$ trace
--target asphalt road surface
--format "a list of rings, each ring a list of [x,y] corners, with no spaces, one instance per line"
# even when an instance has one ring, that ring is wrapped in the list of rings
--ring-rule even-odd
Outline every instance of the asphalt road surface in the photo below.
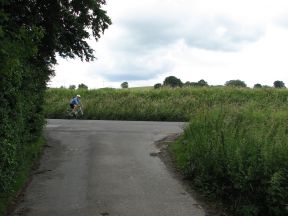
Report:
[[[182,132],[183,123],[114,121],[58,120],[49,120],[44,133],[47,139],[46,148],[39,167],[35,172],[23,198],[12,215],[33,216],[205,216],[204,210],[185,190],[183,185],[169,171],[159,157],[152,156],[158,150],[154,142],[161,139],[170,134]]]

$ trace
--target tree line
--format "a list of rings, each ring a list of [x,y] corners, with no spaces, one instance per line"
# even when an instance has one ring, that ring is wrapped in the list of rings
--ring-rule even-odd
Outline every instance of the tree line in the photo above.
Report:
[[[197,87],[207,87],[209,86],[208,82],[202,79],[197,82],[192,82],[188,81],[184,83],[178,78],[174,76],[169,76],[164,79],[163,84],[161,83],[156,83],[154,86],[155,90],[156,89],[163,87],[190,87],[188,86]],[[224,85],[228,87],[247,87],[246,83],[243,81],[238,79],[236,80],[232,80],[226,81]],[[286,88],[285,83],[282,81],[281,81],[278,80],[273,83],[273,87],[276,88]],[[254,88],[270,87],[271,86],[262,85],[258,83],[254,85]]]
[[[154,85],[154,89],[157,89],[165,86],[168,87],[209,87],[209,86],[208,82],[203,79],[202,79],[197,82],[192,82],[188,81],[184,83],[178,78],[174,76],[169,76],[164,79],[163,84],[161,83],[157,83]],[[247,87],[246,83],[244,81],[238,80],[230,80],[225,82],[224,86],[231,87]],[[273,83],[273,87],[276,88],[286,88],[285,83],[282,81],[277,80]],[[269,88],[272,86],[262,85],[258,83],[256,84],[255,84],[253,88]],[[126,81],[121,83],[120,87],[125,89],[129,87],[129,83]],[[88,89],[88,86],[82,83],[78,85],[78,89]],[[68,88],[73,90],[76,89],[76,85],[70,85]],[[59,87],[62,88],[66,88],[63,86]]]

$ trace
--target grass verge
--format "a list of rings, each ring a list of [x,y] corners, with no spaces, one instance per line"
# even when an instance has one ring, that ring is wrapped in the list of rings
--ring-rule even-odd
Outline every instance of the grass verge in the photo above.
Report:
[[[184,175],[191,179],[195,188],[203,193],[208,197],[214,199],[221,200],[233,215],[246,216],[281,216],[288,215],[287,205],[288,203],[288,170],[288,113],[286,110],[264,109],[260,110],[256,107],[251,105],[239,107],[231,105],[227,106],[208,108],[195,113],[189,125],[185,130],[183,136],[169,147],[173,155],[178,166]]]
[[[9,212],[10,208],[17,199],[17,198],[21,193],[22,190],[25,186],[29,180],[31,171],[36,162],[40,158],[41,154],[45,141],[43,137],[40,137],[33,142],[26,151],[30,153],[25,155],[27,155],[26,160],[22,162],[20,166],[16,175],[14,176],[17,176],[6,193],[0,193],[0,216],[3,216]]]

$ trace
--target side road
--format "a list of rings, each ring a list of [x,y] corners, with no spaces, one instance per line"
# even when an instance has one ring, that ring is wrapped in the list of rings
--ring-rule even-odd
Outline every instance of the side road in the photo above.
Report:
[[[158,150],[154,143],[170,134],[181,132],[184,123],[154,122],[107,121],[48,120],[45,132],[47,142],[46,149],[41,161],[39,168],[35,173],[32,181],[28,188],[22,201],[12,215],[33,216],[99,216],[104,215],[121,216],[205,216],[204,209],[185,190],[183,186],[168,170],[159,157],[153,156]]]

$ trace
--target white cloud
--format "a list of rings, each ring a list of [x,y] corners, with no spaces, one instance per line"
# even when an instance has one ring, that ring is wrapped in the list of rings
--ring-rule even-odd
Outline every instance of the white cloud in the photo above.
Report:
[[[284,0],[201,0],[148,0],[144,1],[138,0],[108,0],[106,8],[113,21],[112,25],[98,43],[91,43],[95,49],[97,60],[92,63],[81,63],[77,60],[73,61],[60,60],[56,70],[56,77],[52,79],[51,85],[55,86],[85,83],[94,88],[106,86],[118,87],[122,81],[129,81],[130,85],[152,85],[158,82],[162,82],[167,75],[176,75],[184,81],[197,81],[203,78],[211,84],[223,84],[230,79],[241,79],[251,86],[257,82],[271,85],[277,79],[288,82],[288,77],[284,74],[288,69],[286,58],[287,54],[288,19],[286,14],[288,7],[288,2]]]

